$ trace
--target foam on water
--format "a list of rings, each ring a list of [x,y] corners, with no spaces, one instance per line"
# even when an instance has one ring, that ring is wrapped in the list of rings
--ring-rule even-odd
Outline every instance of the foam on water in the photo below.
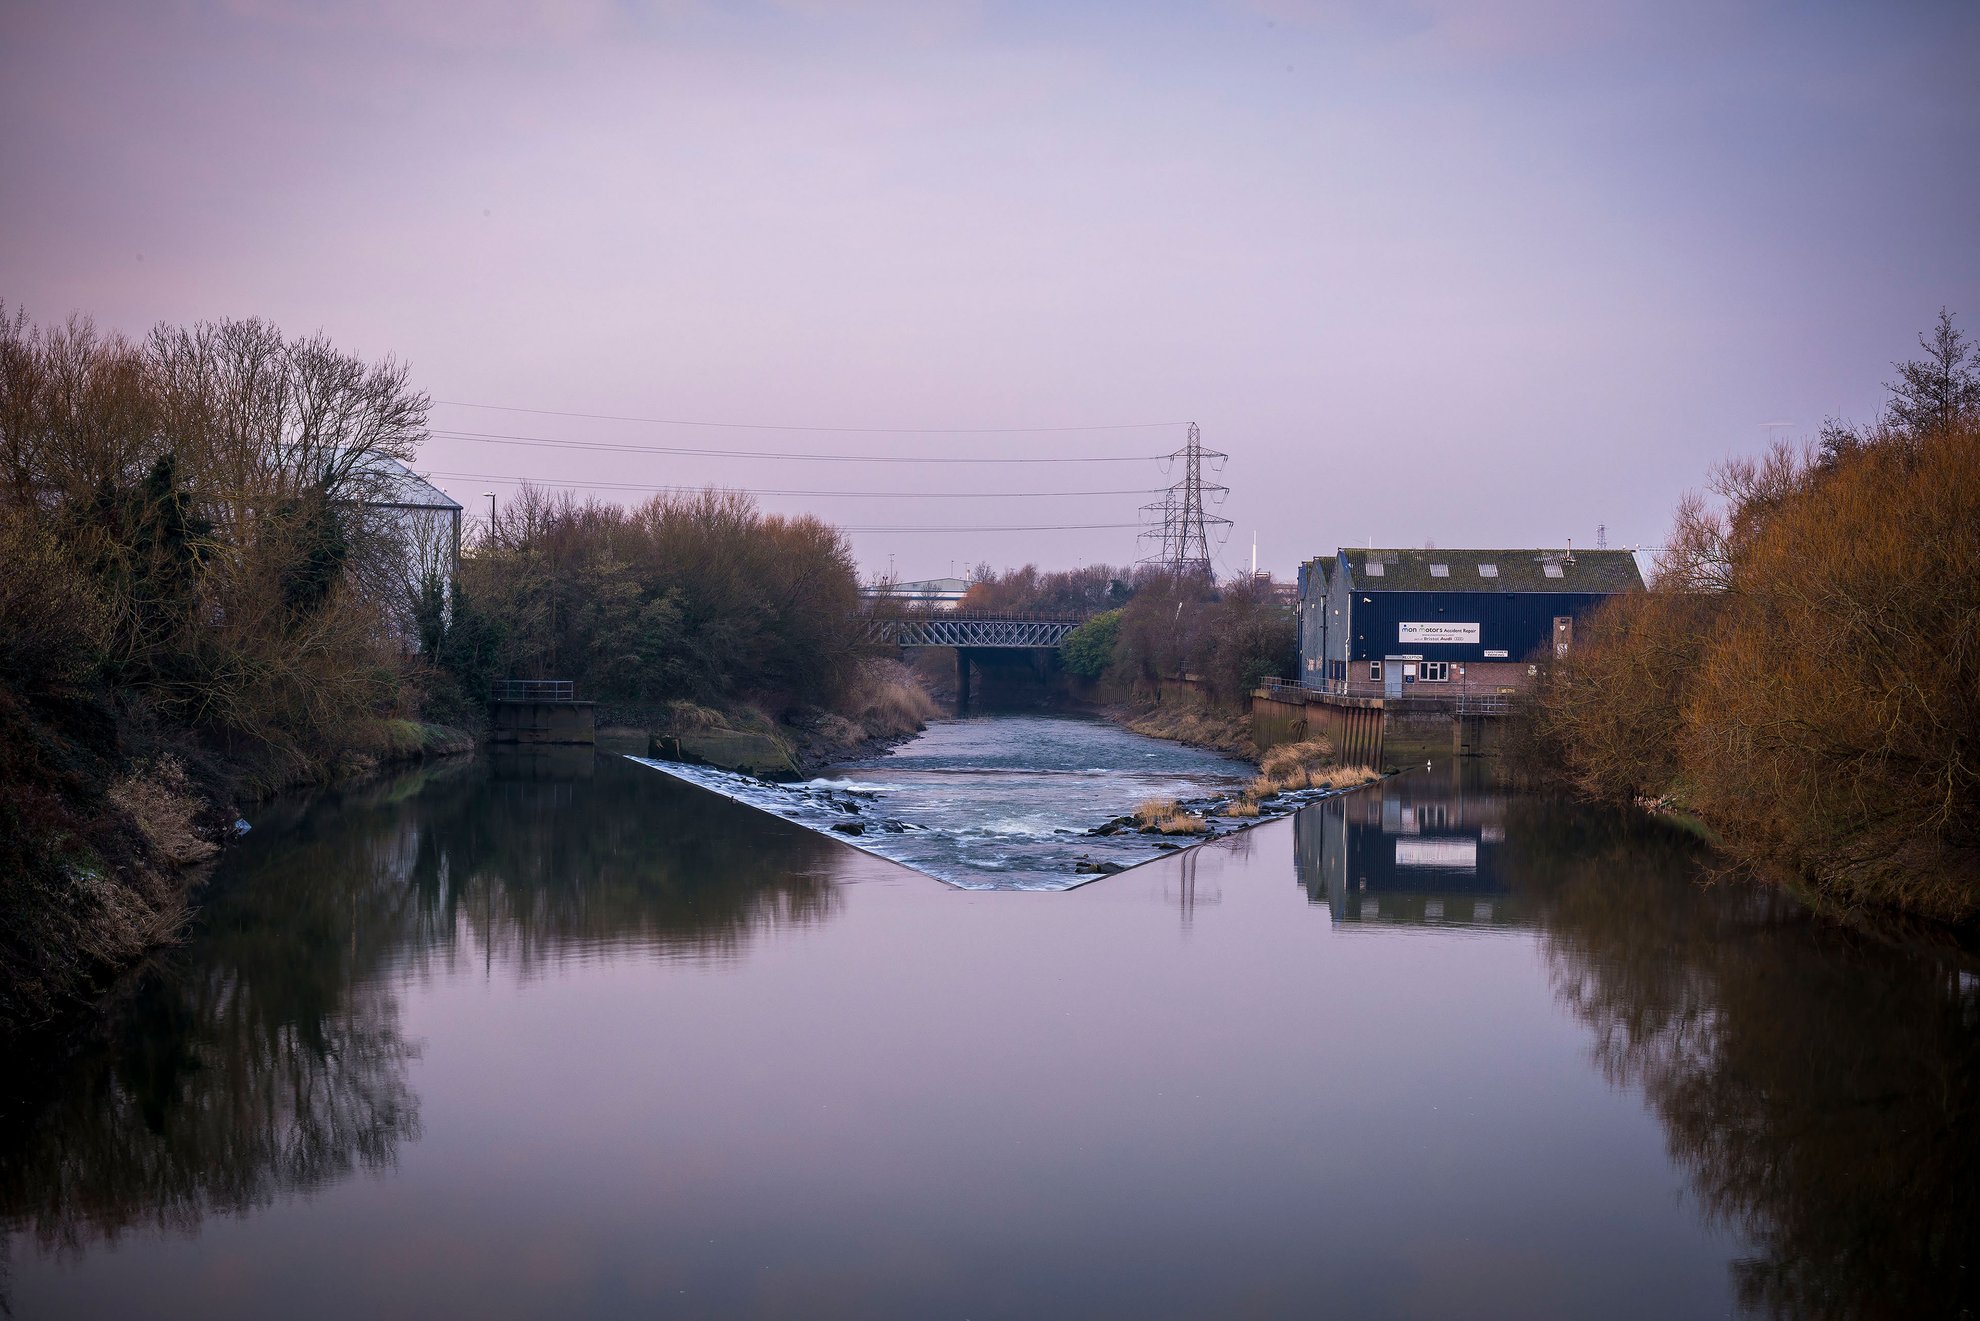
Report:
[[[1230,792],[1252,775],[1251,767],[1215,754],[1147,738],[1102,722],[1065,717],[990,716],[940,722],[887,756],[850,764],[808,783],[776,784],[723,770],[632,758],[647,766],[967,889],[1064,890],[1097,878],[1075,869],[1079,862],[1130,867],[1170,852],[1156,838],[1131,832],[1100,837],[1085,833],[1151,798],[1189,799]]]

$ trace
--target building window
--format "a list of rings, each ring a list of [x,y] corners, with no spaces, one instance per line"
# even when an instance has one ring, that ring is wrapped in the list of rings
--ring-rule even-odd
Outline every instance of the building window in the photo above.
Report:
[[[1440,564],[1434,563],[1429,566],[1430,575],[1434,578],[1449,578],[1449,566],[1445,564]]]
[[[1368,561],[1365,565],[1365,571],[1368,576],[1375,577],[1385,576],[1385,565],[1379,561]]]
[[[1559,579],[1564,577],[1562,565],[1557,562],[1549,562],[1543,563],[1543,572],[1545,577],[1552,579]]]
[[[1418,664],[1418,680],[1425,682],[1444,682],[1449,680],[1449,663],[1442,661],[1425,661]]]
[[[1481,563],[1477,566],[1480,578],[1498,578],[1498,566],[1494,563]]]
[[[1368,676],[1371,681],[1380,681],[1382,677],[1382,664],[1378,661],[1371,661],[1369,665],[1369,674]]]

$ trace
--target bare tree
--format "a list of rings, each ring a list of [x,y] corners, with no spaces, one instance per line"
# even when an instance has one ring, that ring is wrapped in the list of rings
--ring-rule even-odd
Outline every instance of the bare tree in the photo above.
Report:
[[[1937,324],[1929,333],[1918,336],[1925,357],[1895,365],[1900,379],[1885,385],[1892,395],[1884,415],[1889,426],[1913,438],[1949,429],[1964,419],[1980,414],[1980,355],[1954,325],[1952,313],[1942,307]]]

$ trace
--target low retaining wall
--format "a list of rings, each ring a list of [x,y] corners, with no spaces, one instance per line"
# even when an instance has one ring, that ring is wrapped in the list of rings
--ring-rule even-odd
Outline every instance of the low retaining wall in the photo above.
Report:
[[[1178,678],[1164,678],[1157,681],[1156,698],[1158,704],[1182,703],[1186,705],[1204,701],[1209,695],[1207,685],[1198,677],[1191,675]]]
[[[498,744],[596,744],[594,703],[570,701],[497,701],[490,704],[490,742]]]
[[[1499,756],[1505,748],[1506,713],[1424,709],[1401,702],[1392,708],[1385,699],[1324,693],[1279,685],[1254,691],[1250,707],[1254,741],[1261,752],[1278,745],[1323,736],[1335,745],[1340,762],[1381,768],[1385,757],[1400,764],[1447,756]]]
[[[1255,691],[1250,699],[1254,742],[1261,753],[1274,746],[1323,736],[1333,744],[1340,763],[1381,768],[1384,759],[1387,716],[1379,699],[1346,698],[1316,693],[1302,694],[1281,689]]]

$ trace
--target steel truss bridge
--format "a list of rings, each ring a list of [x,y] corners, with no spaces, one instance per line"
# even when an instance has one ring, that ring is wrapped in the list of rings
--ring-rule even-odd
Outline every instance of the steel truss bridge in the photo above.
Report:
[[[862,617],[857,623],[859,639],[866,644],[907,648],[948,647],[962,649],[1056,649],[1089,617],[1082,615],[949,612],[888,618]]]

